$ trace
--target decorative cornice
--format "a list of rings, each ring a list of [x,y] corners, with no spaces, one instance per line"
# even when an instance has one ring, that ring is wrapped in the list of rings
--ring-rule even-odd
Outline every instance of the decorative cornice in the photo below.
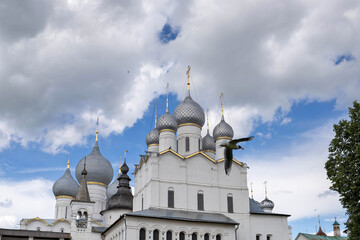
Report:
[[[159,153],[160,155],[164,154],[168,152],[170,152],[174,154],[179,157],[179,158],[184,159],[184,157],[173,150],[172,149],[169,149],[165,150]]]
[[[238,165],[243,166],[244,164],[240,162],[234,158],[233,157],[233,162],[237,163]],[[224,158],[220,159],[216,162],[219,163],[224,161]]]
[[[203,128],[199,125],[194,123],[184,123],[179,125],[178,124],[178,128],[184,126],[195,126],[200,128],[201,129]]]
[[[49,226],[48,222],[47,224],[46,221],[38,217],[35,218],[33,218],[26,221],[25,225],[27,225],[34,221],[39,221],[43,222],[46,226]]]
[[[107,187],[109,185],[99,182],[97,182],[87,181],[87,184],[92,185],[99,185]]]
[[[175,131],[171,129],[163,129],[158,132],[160,133],[166,131],[167,131],[175,133]]]
[[[215,139],[215,143],[218,139],[227,139],[232,140],[232,138],[228,137],[219,137]]]
[[[71,224],[68,220],[61,218],[63,219],[59,219],[52,223],[51,226],[52,226],[59,222],[66,222],[70,224]]]

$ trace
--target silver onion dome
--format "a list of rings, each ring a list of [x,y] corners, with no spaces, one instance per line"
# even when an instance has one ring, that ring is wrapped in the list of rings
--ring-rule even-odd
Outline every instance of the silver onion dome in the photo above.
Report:
[[[62,177],[55,182],[53,186],[53,192],[56,197],[61,196],[68,196],[73,197],[75,198],[78,191],[79,185],[72,176],[68,167]]]
[[[213,136],[215,140],[215,141],[220,138],[227,138],[232,139],[234,135],[233,129],[232,128],[229,124],[225,122],[224,118],[223,117],[219,124],[216,125],[213,131]]]
[[[179,125],[187,123],[192,123],[200,126],[201,127],[204,125],[205,121],[205,115],[203,110],[201,106],[192,99],[190,95],[189,95],[175,108],[174,113],[174,117],[176,118],[177,122]]]
[[[174,116],[173,116],[168,112],[165,113],[165,114],[160,117],[158,121],[157,126],[159,132],[163,130],[168,129],[175,131],[177,130],[178,123],[177,122]]]
[[[87,182],[94,182],[103,184],[107,185],[110,183],[113,178],[113,169],[111,164],[106,158],[102,156],[99,149],[98,142],[96,141],[92,151],[88,156],[86,156],[86,163],[87,177],[86,175]],[[82,158],[79,162],[76,167],[75,174],[78,181],[80,182],[80,181],[82,177],[81,173],[83,169],[84,164],[84,160],[85,158]]]
[[[157,128],[154,128],[154,129],[150,131],[146,137],[146,142],[147,146],[151,145],[152,144],[159,144],[159,132]]]
[[[259,206],[263,209],[268,209],[272,210],[274,207],[274,202],[267,198],[267,197],[262,201],[260,202]]]
[[[216,148],[215,144],[214,139],[211,135],[210,137],[209,131],[206,136],[202,139],[202,145],[203,151],[214,151],[215,153]]]
[[[118,178],[120,177],[121,173],[118,174],[118,175],[112,183],[107,187],[106,194],[107,199],[110,199],[117,191],[118,190],[117,187],[119,183]]]

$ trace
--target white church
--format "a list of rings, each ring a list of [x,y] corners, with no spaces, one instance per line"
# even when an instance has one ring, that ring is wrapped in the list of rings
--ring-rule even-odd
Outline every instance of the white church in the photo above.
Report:
[[[166,113],[157,120],[155,115],[155,128],[146,136],[147,154],[142,156],[134,171],[134,193],[130,187],[129,168],[125,159],[116,179],[111,183],[114,173],[111,163],[101,154],[98,142],[98,129],[96,133],[96,140],[92,152],[78,162],[75,173],[76,181],[71,174],[69,164],[63,176],[54,183],[53,190],[56,200],[54,219],[43,219],[39,217],[21,220],[19,234],[22,232],[31,239],[39,239],[48,234],[46,239],[127,240],[286,240],[292,239],[291,227],[287,225],[289,214],[273,213],[274,203],[266,197],[259,203],[249,196],[249,190],[247,180],[247,165],[234,159],[231,174],[226,176],[224,169],[224,149],[221,144],[231,140],[234,135],[232,127],[225,121],[222,108],[222,119],[215,127],[211,137],[208,122],[206,136],[201,137],[201,130],[205,123],[205,115],[202,107],[191,98],[189,77],[188,73],[188,90],[186,98],[175,109],[172,115],[169,111],[167,97]],[[18,238],[7,238],[3,232],[2,240]]]

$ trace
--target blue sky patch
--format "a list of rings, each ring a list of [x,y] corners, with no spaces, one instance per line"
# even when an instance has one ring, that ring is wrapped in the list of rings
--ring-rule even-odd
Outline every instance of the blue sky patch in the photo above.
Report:
[[[341,63],[345,61],[350,61],[355,60],[354,56],[351,55],[353,54],[349,53],[347,54],[341,55],[336,58],[334,62],[335,62],[335,65],[339,65]]]
[[[180,28],[178,27],[174,27],[172,26],[168,23],[166,23],[163,27],[161,31],[159,32],[158,37],[161,43],[163,44],[167,44],[167,43],[176,39],[180,31]]]

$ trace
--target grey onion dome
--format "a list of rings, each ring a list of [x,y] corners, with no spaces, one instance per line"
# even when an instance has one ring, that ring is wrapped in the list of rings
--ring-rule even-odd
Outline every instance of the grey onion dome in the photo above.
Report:
[[[187,123],[192,123],[200,126],[201,127],[204,125],[205,121],[205,115],[203,110],[201,106],[196,102],[192,99],[190,95],[189,95],[175,108],[174,113],[174,117],[176,118],[177,122],[179,125]]]
[[[228,138],[232,139],[234,135],[233,129],[232,128],[229,124],[225,122],[224,118],[222,118],[219,124],[216,125],[213,131],[213,136],[215,140],[215,141],[219,138]]]
[[[274,207],[274,202],[267,198],[267,197],[262,201],[260,202],[259,206],[263,209],[271,209],[271,211]]]
[[[157,128],[159,132],[165,129],[169,129],[175,131],[177,130],[178,124],[174,116],[173,116],[168,112],[165,113],[165,114],[160,117],[157,124]]]
[[[54,194],[56,197],[61,196],[68,196],[73,197],[75,198],[79,188],[79,185],[72,176],[68,167],[62,177],[55,182],[52,189]]]
[[[115,180],[107,187],[106,194],[107,199],[111,199],[109,198],[112,197],[117,191],[117,187],[119,183],[118,179],[121,174],[122,173],[119,173]]]
[[[157,128],[154,128],[154,129],[150,131],[146,137],[146,143],[148,146],[152,144],[159,144],[159,132]]]
[[[215,153],[216,148],[215,144],[214,139],[211,135],[210,137],[209,131],[206,136],[202,139],[202,145],[203,151],[214,151]]]
[[[87,182],[94,182],[101,183],[107,185],[110,183],[113,178],[113,169],[111,164],[106,158],[102,156],[99,149],[98,142],[96,141],[92,151],[88,156],[86,156],[86,163],[87,177],[86,175]],[[75,174],[78,181],[80,182],[82,177],[81,174],[84,164],[84,160],[85,158],[82,158],[79,162],[76,167]]]

